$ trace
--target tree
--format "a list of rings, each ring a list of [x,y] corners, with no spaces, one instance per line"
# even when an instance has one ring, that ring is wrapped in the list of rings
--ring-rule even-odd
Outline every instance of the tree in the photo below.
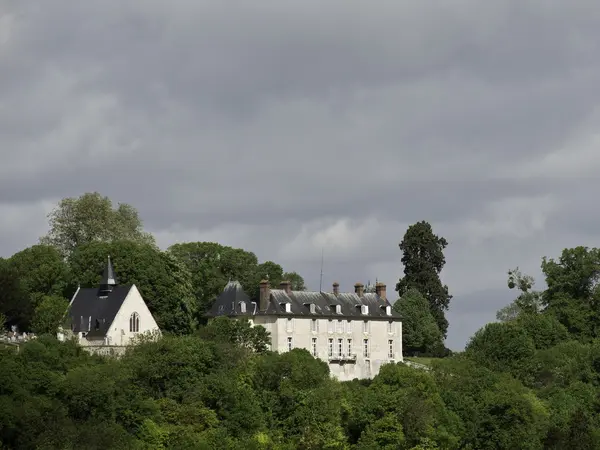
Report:
[[[16,253],[7,260],[7,264],[14,269],[19,278],[22,289],[32,297],[34,307],[43,296],[53,296],[53,295],[70,297],[74,293],[75,287],[72,281],[70,271],[68,265],[57,249],[51,246],[45,245],[35,245]]]
[[[142,222],[136,209],[127,203],[119,203],[115,210],[111,201],[108,197],[104,197],[97,192],[84,194],[78,198],[72,197],[62,199],[57,206],[48,216],[50,228],[48,234],[40,239],[41,243],[54,246],[64,255],[69,255],[78,246],[97,241],[104,242],[110,242],[118,240],[127,240],[140,243],[154,244],[154,239],[152,235],[143,231]]]
[[[168,252],[185,265],[190,273],[194,292],[197,300],[199,314],[203,314],[208,311],[229,280],[238,280],[244,288],[250,287],[254,279],[253,273],[258,263],[256,255],[241,249],[237,249],[210,242],[191,242],[178,244],[169,247]]]
[[[31,320],[33,311],[33,307],[30,296],[22,287],[20,282],[19,275],[15,269],[5,262],[0,262],[0,312],[5,318],[5,325],[10,326],[15,325],[22,331],[28,330]]]
[[[79,246],[70,256],[69,261],[74,278],[84,287],[93,287],[98,285],[108,256],[111,258],[118,282],[122,285],[131,284],[136,285],[161,329],[172,333],[189,333],[194,328],[197,305],[194,297],[190,273],[185,266],[170,254],[161,251],[152,245],[126,241],[94,242]]]
[[[443,251],[447,245],[447,240],[434,234],[431,226],[428,222],[422,221],[410,226],[406,232],[402,241],[399,245],[400,249],[403,253],[402,262],[404,266],[404,277],[400,279],[396,286],[396,290],[401,298],[409,290],[413,288],[418,290],[428,300],[431,312],[444,338],[447,334],[448,323],[444,313],[448,309],[451,296],[448,292],[448,287],[442,284],[439,276],[445,264],[445,259]]]
[[[527,333],[524,328],[513,322],[506,323],[490,323],[475,333],[466,346],[466,355],[474,361],[492,370],[500,372],[505,371],[517,376],[527,371],[536,349],[534,341]]]
[[[548,313],[555,315],[564,326],[566,326],[572,336],[585,342],[600,336],[600,288],[598,282],[600,278],[600,249],[581,247],[564,249],[558,260],[543,258],[542,263],[542,270],[545,276],[547,288],[542,295],[542,301]]]
[[[234,248],[211,242],[190,242],[177,244],[169,247],[168,252],[185,264],[192,276],[192,282],[198,305],[198,312],[200,317],[211,308],[214,301],[224,288],[228,281],[233,280],[239,281],[247,294],[254,299],[258,298],[261,280],[267,278],[270,282],[272,287],[277,287],[282,280],[288,280],[292,282],[292,289],[297,290],[305,289],[303,278],[295,272],[284,273],[280,265],[270,261],[259,264],[255,254],[239,248]]]
[[[393,305],[394,310],[401,315],[403,324],[402,337],[404,352],[409,355],[413,355],[419,353],[431,354],[443,347],[442,336],[436,322],[431,313],[428,302],[422,294],[414,288],[409,290],[399,299]]]
[[[258,353],[265,353],[270,347],[270,334],[263,326],[252,326],[248,320],[240,319],[231,319],[227,317],[219,317],[212,320],[207,326],[200,328],[200,336],[206,339],[218,342],[227,342]]]
[[[535,283],[533,277],[526,275],[522,275],[518,267],[508,272],[508,285],[509,289],[517,289],[521,292],[515,300],[511,303],[497,312],[496,316],[497,320],[504,322],[515,320],[525,314],[537,314],[541,312],[543,308],[542,301],[542,292],[531,290]]]
[[[39,334],[47,333],[48,334],[55,334],[70,303],[65,298],[55,295],[44,296],[36,307],[33,316],[32,325],[32,330]]]
[[[291,282],[291,287],[293,291],[305,291],[306,289],[305,282],[302,276],[295,272],[287,272],[283,274],[283,280]]]

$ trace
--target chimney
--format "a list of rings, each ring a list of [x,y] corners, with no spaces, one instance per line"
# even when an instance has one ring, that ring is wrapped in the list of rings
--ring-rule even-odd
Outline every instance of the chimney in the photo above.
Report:
[[[270,296],[270,292],[269,281],[267,280],[261,280],[260,285],[260,294],[259,305],[260,311],[266,311],[267,308],[269,304]]]
[[[339,293],[339,284],[338,282],[334,282],[333,285],[333,293],[334,295],[338,295]]]
[[[363,297],[364,291],[364,286],[362,283],[358,282],[354,285],[355,289],[355,293],[360,297]]]
[[[386,294],[386,285],[383,283],[379,282],[377,283],[376,284],[376,294],[384,301],[388,300],[387,299]]]
[[[291,294],[292,290],[291,287],[291,282],[289,281],[281,281],[280,285],[280,289],[286,291],[284,292],[288,295]]]

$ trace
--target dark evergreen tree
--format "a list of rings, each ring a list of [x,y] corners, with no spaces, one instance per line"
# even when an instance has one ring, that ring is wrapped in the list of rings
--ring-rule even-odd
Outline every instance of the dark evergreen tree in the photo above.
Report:
[[[409,289],[416,289],[428,300],[432,314],[444,338],[447,336],[448,323],[445,314],[452,296],[448,292],[448,287],[442,284],[439,276],[445,264],[445,259],[443,251],[447,245],[446,239],[435,235],[430,224],[424,220],[410,226],[404,236],[402,242],[398,245],[403,253],[402,262],[404,266],[404,277],[400,279],[396,286],[396,290],[401,298]]]

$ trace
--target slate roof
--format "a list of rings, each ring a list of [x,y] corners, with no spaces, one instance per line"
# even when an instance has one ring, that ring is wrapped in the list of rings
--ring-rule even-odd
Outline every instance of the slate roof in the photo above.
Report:
[[[224,315],[233,316],[270,315],[292,317],[305,317],[350,318],[400,320],[400,315],[391,308],[390,302],[380,297],[375,293],[364,293],[362,297],[355,293],[340,293],[336,295],[332,293],[303,291],[293,291],[289,294],[283,289],[270,289],[270,297],[266,311],[259,311],[259,301],[255,299],[256,305],[256,312],[255,306],[238,281],[228,283],[223,291],[216,300],[207,316],[212,317]],[[368,314],[362,314],[361,306],[368,305]],[[242,312],[241,302],[246,302],[246,313]],[[290,312],[286,312],[286,303],[290,304]],[[336,313],[336,305],[340,305],[340,313]],[[314,304],[314,313],[311,313],[310,304]],[[391,315],[387,315],[387,305],[391,310]]]
[[[229,281],[214,303],[211,309],[207,315],[212,316],[224,315],[231,316],[251,314],[253,311],[253,306],[250,297],[246,294],[241,285],[238,281]],[[241,302],[246,302],[246,313],[242,312]]]
[[[100,338],[104,337],[122,305],[131,288],[131,284],[122,286],[114,286],[111,292],[102,292],[97,288],[81,288],[73,300],[68,312],[71,320],[71,328],[74,333],[87,332],[90,318],[91,316],[91,326],[87,338],[95,337]]]
[[[87,332],[86,338],[103,338],[106,334],[109,328],[121,307],[132,286],[128,285],[121,286],[117,285],[117,281],[109,256],[102,276],[102,280],[99,287],[93,288],[80,288],[76,294],[68,309],[68,313],[71,323],[71,330],[76,333],[81,332]]]

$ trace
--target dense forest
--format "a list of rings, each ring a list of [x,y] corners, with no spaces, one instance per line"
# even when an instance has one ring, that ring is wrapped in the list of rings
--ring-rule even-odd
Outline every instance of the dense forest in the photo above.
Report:
[[[516,291],[515,300],[497,313],[498,321],[485,326],[470,339],[464,352],[452,354],[442,346],[448,325],[444,314],[452,297],[439,280],[446,240],[435,235],[429,223],[420,222],[409,227],[399,245],[405,272],[398,280],[395,309],[403,315],[405,357],[420,355],[427,368],[416,369],[401,363],[385,365],[374,379],[340,383],[329,376],[328,365],[298,348],[282,355],[268,351],[269,336],[263,328],[224,318],[206,324],[201,316],[230,277],[238,279],[251,294],[266,275],[274,283],[288,278],[299,291],[305,287],[301,276],[271,261],[259,262],[252,252],[204,242],[177,244],[162,252],[144,229],[136,210],[127,204],[114,207],[109,199],[96,193],[63,200],[50,216],[50,232],[37,244],[0,261],[0,325],[38,333],[38,339],[0,349],[0,449],[546,449],[600,449],[600,312],[600,249],[581,247],[564,250],[558,258],[541,258],[546,289],[534,290],[534,280],[517,269],[508,272],[508,288]],[[97,284],[108,253],[123,283],[136,283],[165,334],[159,341],[145,340],[118,359],[91,356],[72,342],[59,342],[53,337],[75,287]]]

